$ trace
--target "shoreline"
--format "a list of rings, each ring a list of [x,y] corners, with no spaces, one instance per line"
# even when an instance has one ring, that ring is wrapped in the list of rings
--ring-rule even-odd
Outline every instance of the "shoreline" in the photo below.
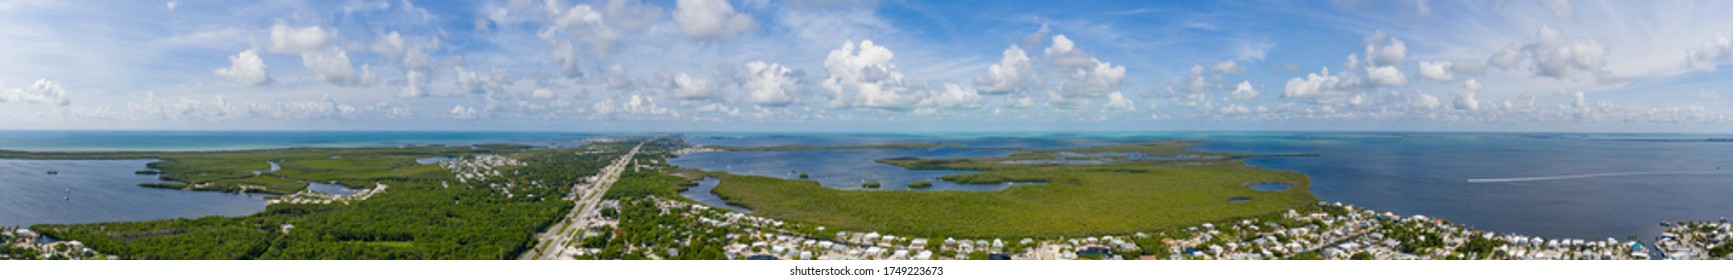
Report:
[[[294,151],[317,150],[369,149],[389,149],[389,147],[373,148],[330,148],[308,147],[296,147],[292,148],[257,150],[234,152],[226,152],[218,151],[190,153],[192,152],[171,152],[168,154],[193,154],[216,153],[237,153],[260,152],[260,153]],[[1670,175],[1670,173],[1665,171],[1658,171],[1654,172],[1634,172],[1591,174],[1585,178],[1613,176],[1630,176],[1653,175]],[[667,153],[675,156],[701,152],[728,151],[720,149],[707,149],[707,147],[702,145],[693,145],[687,148]],[[75,160],[98,159],[89,154],[67,153],[46,153],[45,157],[52,158],[56,156],[63,156],[67,160]],[[1052,151],[1075,150],[1106,151],[1113,151],[1111,150],[1100,150],[1101,146],[1091,146],[1083,148],[1040,149],[1024,148],[1015,148],[1010,150],[1018,150],[1027,152],[1048,150]],[[1202,153],[1229,155],[1222,157],[1222,160],[1237,161],[1253,157],[1259,157],[1260,155],[1235,155],[1226,153],[1210,152],[1197,152]],[[1532,179],[1536,178],[1547,179],[1559,179],[1555,177],[1569,177],[1563,179],[1574,179],[1583,175],[1575,175],[1543,177],[1503,178],[1506,179]],[[1313,153],[1311,154],[1279,154],[1261,155],[1262,156],[1269,156],[1288,157],[1292,156],[1305,157],[1315,157],[1320,155]],[[827,146],[800,146],[794,150],[822,150],[833,149]],[[430,147],[453,148],[439,145],[427,145],[425,146],[400,146],[395,148],[401,149],[408,148],[426,148]],[[919,149],[903,146],[887,146],[878,148],[895,149]],[[538,149],[541,147],[529,146],[520,146],[508,144],[496,145],[499,146],[511,146],[530,149]],[[1498,235],[1522,236],[1530,238],[1539,238],[1537,237],[1512,233],[1502,233]],[[950,168],[954,168],[959,166],[952,163],[948,163],[939,167]],[[123,154],[144,154],[150,152],[126,152]],[[1384,212],[1381,216],[1401,217],[1385,212]],[[980,171],[984,169],[970,168],[957,170],[967,170]],[[835,146],[841,149],[851,149],[850,146]],[[157,160],[163,160],[164,157],[151,157]],[[1571,238],[1558,238],[1565,240],[1578,240]],[[996,158],[1012,158],[1012,156],[1006,156],[1004,157],[993,157]],[[1703,173],[1698,171],[1680,171],[1683,172],[1688,172]],[[1543,240],[1557,240],[1559,239],[1543,238]],[[912,160],[923,160],[919,158],[909,158]],[[941,145],[939,148],[951,147]],[[1278,169],[1264,168],[1259,168],[1264,169],[1276,170]],[[966,160],[973,158],[958,158]],[[269,163],[277,163],[273,161],[266,161]],[[906,169],[910,167],[899,165]],[[329,159],[337,159],[337,157],[332,157]],[[126,158],[129,159],[140,159],[138,158]],[[31,160],[29,159],[18,159],[21,160]],[[478,145],[481,146],[490,146],[488,145]],[[780,150],[772,148],[771,150]],[[1261,199],[1254,201],[1261,201]]]

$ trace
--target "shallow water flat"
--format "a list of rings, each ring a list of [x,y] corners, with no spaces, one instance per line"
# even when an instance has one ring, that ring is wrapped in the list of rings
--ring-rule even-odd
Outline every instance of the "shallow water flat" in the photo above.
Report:
[[[809,178],[827,187],[843,189],[860,189],[863,182],[879,182],[882,190],[909,189],[909,183],[920,181],[930,181],[934,186],[922,190],[947,190],[986,191],[1003,189],[1007,186],[1003,184],[980,185],[976,184],[959,184],[938,180],[940,176],[975,172],[964,170],[912,170],[873,161],[878,159],[904,157],[944,158],[965,157],[992,157],[1008,155],[1012,151],[1004,150],[978,150],[940,148],[936,149],[873,149],[839,150],[765,151],[744,151],[710,152],[692,154],[669,160],[676,166],[734,173],[797,179],[800,173],[807,173]]]

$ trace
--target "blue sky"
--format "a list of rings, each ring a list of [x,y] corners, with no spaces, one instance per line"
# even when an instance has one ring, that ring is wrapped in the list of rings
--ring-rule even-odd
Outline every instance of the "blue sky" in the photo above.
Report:
[[[1721,99],[1733,81],[1720,67],[1733,63],[1733,20],[1724,16],[1733,2],[1639,1],[986,1],[442,1],[0,1],[0,128],[7,129],[838,131],[857,130],[960,131],[1081,130],[1383,130],[1728,132],[1733,116],[1733,98]]]

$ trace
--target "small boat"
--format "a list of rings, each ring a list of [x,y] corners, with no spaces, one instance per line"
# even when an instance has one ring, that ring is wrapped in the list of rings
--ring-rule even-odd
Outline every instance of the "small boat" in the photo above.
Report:
[[[70,196],[64,196],[63,198],[65,201],[69,201],[70,200]]]
[[[50,175],[57,175],[61,172],[57,171],[49,170],[51,171],[47,171],[47,174]]]

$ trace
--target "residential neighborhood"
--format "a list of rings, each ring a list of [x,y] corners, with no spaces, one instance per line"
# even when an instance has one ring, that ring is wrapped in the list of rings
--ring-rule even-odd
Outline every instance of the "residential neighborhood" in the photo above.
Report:
[[[1715,221],[1661,223],[1667,229],[1659,236],[1656,244],[1660,253],[1665,259],[1682,260],[1733,259],[1733,225],[1725,217]]]
[[[87,247],[79,241],[64,241],[51,239],[29,229],[0,227],[0,260],[71,260],[94,259],[113,259],[110,257]]]
[[[649,218],[664,221],[676,220],[688,224],[663,226],[662,230],[687,231],[673,236],[699,237],[722,231],[715,242],[722,242],[726,259],[883,260],[1002,259],[1060,260],[1083,259],[1261,260],[1266,259],[1373,259],[1396,260],[1454,259],[1621,260],[1650,259],[1653,253],[1643,244],[1634,240],[1549,238],[1482,231],[1423,216],[1403,216],[1337,203],[1321,203],[1314,208],[1220,223],[1206,223],[1174,230],[1117,235],[1046,238],[969,238],[904,236],[875,232],[838,231],[750,215],[674,199],[650,197],[658,212],[655,217],[626,216],[622,219]],[[625,254],[640,254],[649,259],[667,258],[685,249],[679,245],[693,243],[679,240],[677,244],[628,244]],[[1721,223],[1719,232],[1696,234],[1689,238],[1676,237],[1666,244],[1724,244],[1727,224]],[[617,231],[618,220],[595,225],[585,237],[595,237]],[[582,248],[578,258],[586,259],[602,253],[604,248]],[[621,207],[619,202],[605,204]]]

